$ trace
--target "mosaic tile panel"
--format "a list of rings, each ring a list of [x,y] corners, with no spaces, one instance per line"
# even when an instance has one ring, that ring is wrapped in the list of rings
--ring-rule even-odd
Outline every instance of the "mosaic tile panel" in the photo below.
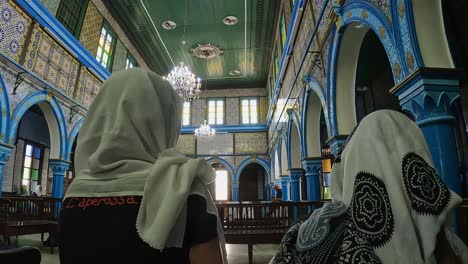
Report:
[[[203,123],[203,122],[206,118],[206,110],[207,106],[206,103],[206,99],[197,99],[199,100],[194,100],[192,103],[192,125],[197,126],[198,126]]]
[[[254,153],[266,153],[267,149],[267,133],[235,133],[235,154]]]
[[[234,159],[234,164],[233,166],[236,171],[241,163],[245,160],[252,157],[253,156],[247,155],[245,156],[235,156]],[[268,156],[264,155],[261,155],[257,156],[257,157],[264,160],[264,161],[268,163],[270,162],[270,158]]]
[[[183,153],[187,155],[192,155],[196,154],[196,140],[194,136],[195,135],[180,135],[177,143],[176,148],[177,149]]]
[[[116,33],[118,37],[127,48],[134,57],[140,67],[144,68],[149,69],[149,68],[143,58],[129,39],[125,33],[125,31],[121,28],[119,24],[110,13],[108,9],[104,6],[104,4],[102,0],[91,0],[94,4],[100,13],[104,18],[110,24],[112,28]]]
[[[228,125],[235,124],[239,124],[240,116],[240,109],[239,100],[238,96],[233,98],[226,98],[226,122]]]
[[[13,1],[9,0],[0,0],[0,52],[4,54],[8,57],[17,62],[19,61],[20,55],[24,47],[24,42],[26,33],[31,23],[31,19],[20,10]]]
[[[259,105],[260,123],[264,124],[265,122],[266,124],[266,119],[268,111],[269,105],[268,98],[266,97],[260,97],[259,101]]]
[[[40,76],[44,80],[55,86],[57,88],[64,93],[72,97],[78,73],[79,63],[62,48],[38,26],[35,26],[32,33],[31,41],[29,45],[25,63],[27,68]]]
[[[25,97],[34,92],[37,91],[29,82],[28,80],[23,81],[18,87],[15,95],[12,95],[13,91],[14,84],[18,73],[13,71],[4,64],[0,62],[0,74],[4,82],[6,87],[3,88],[7,90],[10,111],[10,115],[12,115],[14,111],[19,104]]]
[[[112,72],[114,73],[120,70],[121,70],[125,69],[127,56],[127,50],[123,44],[120,40],[117,40],[117,42],[113,60]]]
[[[103,18],[93,3],[89,2],[85,15],[79,38],[80,43],[92,54],[95,55],[97,50],[101,30],[103,22]]]
[[[98,79],[86,69],[82,68],[79,81],[77,93],[76,92],[75,98],[78,102],[82,103],[85,107],[88,107],[91,103],[95,96],[99,90],[102,83],[101,83],[99,79]]]
[[[57,12],[60,2],[60,0],[41,0],[41,2],[47,10],[48,9],[51,14],[55,16]]]

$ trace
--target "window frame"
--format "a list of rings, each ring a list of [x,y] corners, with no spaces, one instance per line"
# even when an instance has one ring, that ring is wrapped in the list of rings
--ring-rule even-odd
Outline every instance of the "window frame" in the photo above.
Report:
[[[182,126],[191,126],[192,124],[192,102],[188,101],[190,102],[183,102],[182,107]],[[187,103],[189,104],[188,123],[189,124],[184,124],[184,116],[185,104]]]
[[[226,98],[224,97],[215,97],[211,98],[207,98],[206,103],[206,119],[208,124],[210,125],[225,125],[226,123]],[[217,123],[218,118],[218,112],[219,111],[215,110],[215,123],[213,124],[210,123],[209,120],[209,105],[210,101],[216,101],[214,102],[223,101],[223,120],[222,124]],[[217,102],[215,108],[217,109]]]
[[[98,42],[98,47],[96,51],[95,59],[97,60],[100,65],[104,67],[112,73],[112,69],[115,52],[115,49],[117,41],[117,36],[115,32],[110,25],[105,19],[102,24]],[[104,46],[101,47],[99,42],[100,42],[102,34],[102,29],[106,29],[106,35],[104,41],[104,45],[108,35],[112,36],[112,41],[110,44],[110,50],[108,54],[108,61],[106,66],[102,65],[102,59],[105,51]],[[102,49],[102,53],[100,57],[100,59],[98,59],[98,53],[100,47]]]
[[[252,125],[259,124],[260,122],[259,104],[260,102],[259,97],[249,96],[251,97],[239,97],[239,107],[240,115],[239,113],[240,119],[240,124],[245,125]],[[248,100],[249,104],[248,105],[248,117],[249,121],[248,123],[244,123],[244,118],[242,101],[244,100]],[[256,102],[256,113],[257,111],[256,118],[257,122],[256,123],[252,123],[251,107],[250,102],[251,100],[255,100]]]
[[[138,64],[136,60],[132,54],[128,51],[127,50],[127,55],[125,65],[125,69],[131,69],[127,67],[127,62],[129,62],[133,65],[132,66],[131,68],[138,67]]]
[[[33,167],[34,153],[34,149],[38,147],[41,151],[41,152],[39,160],[38,173],[37,185],[41,185],[42,181],[42,174],[45,148],[49,148],[48,147],[36,142],[27,139],[21,138],[22,139],[24,143],[22,155],[21,171],[20,180],[20,189],[23,185],[24,173],[24,169],[27,168],[30,170],[29,180],[29,184],[28,188],[29,192],[33,191],[35,191],[31,189],[31,182],[34,180],[31,180],[32,176]],[[28,145],[33,146],[32,155],[27,157],[31,157],[31,167],[27,167],[25,166],[26,150]],[[42,188],[47,188],[44,186],[42,186]]]
[[[79,0],[75,3],[80,4],[82,4],[83,9],[79,11],[81,12],[76,16],[77,20],[73,23],[67,23],[70,21],[66,21],[66,19],[65,14],[69,14],[64,12],[65,8],[68,11],[73,11],[69,8],[70,2],[69,0],[65,1],[64,0],[60,1],[59,6],[56,13],[56,18],[64,27],[72,35],[77,39],[78,39],[81,34],[81,31],[88,6],[90,1],[88,0]],[[71,30],[67,24],[75,24],[74,28],[72,29]],[[74,12],[70,12],[71,15]],[[76,13],[76,10],[72,10],[75,11]]]

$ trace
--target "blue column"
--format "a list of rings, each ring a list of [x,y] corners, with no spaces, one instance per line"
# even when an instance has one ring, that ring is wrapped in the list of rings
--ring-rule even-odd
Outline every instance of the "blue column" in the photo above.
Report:
[[[239,182],[233,182],[232,185],[232,200],[235,201],[239,201]]]
[[[289,169],[290,175],[291,195],[291,200],[295,202],[299,202],[301,199],[300,189],[301,187],[301,177],[303,174],[303,169],[301,168],[291,168],[293,169]]]
[[[276,197],[276,192],[274,188],[274,184],[275,185],[272,181],[271,184],[270,182],[268,186],[269,188],[269,193],[270,199],[268,200],[271,200]]]
[[[321,201],[321,191],[320,176],[320,172],[322,165],[322,158],[320,157],[312,158],[308,157],[302,161],[302,165],[304,170],[305,170],[305,174],[307,182],[307,197],[309,201]]]
[[[398,96],[403,110],[412,114],[423,133],[430,149],[434,165],[443,181],[447,184],[448,187],[459,194],[462,192],[462,185],[459,159],[455,133],[456,120],[451,110],[452,103],[459,98],[460,72],[450,69],[419,68],[391,91]]]
[[[278,185],[281,189],[282,186],[281,179],[275,179],[274,181],[274,185]],[[277,192],[276,191],[274,188],[273,186],[272,193],[274,193],[274,196],[272,197],[276,197]]]
[[[52,193],[52,197],[57,198],[63,198],[64,192],[64,180],[67,169],[68,170],[70,163],[69,161],[62,160],[58,160],[50,159],[49,162],[49,166],[51,169],[53,174]]]
[[[290,176],[288,175],[282,175],[280,176],[281,180],[282,198],[283,201],[289,201],[290,199],[289,191],[290,187]]]
[[[348,135],[336,135],[326,141],[326,143],[330,146],[330,150],[335,157],[337,156],[337,154],[344,143],[346,142]]]
[[[3,170],[5,165],[9,158],[11,154],[11,150],[13,149],[13,146],[2,143],[0,143],[0,198],[2,195],[2,188],[3,174]]]

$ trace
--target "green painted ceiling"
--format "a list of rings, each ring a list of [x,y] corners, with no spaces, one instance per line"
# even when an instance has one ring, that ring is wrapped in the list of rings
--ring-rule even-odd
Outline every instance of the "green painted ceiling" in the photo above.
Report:
[[[203,79],[203,88],[206,84],[209,89],[260,87],[265,87],[272,48],[273,48],[274,27],[280,1],[274,0],[105,0],[105,4],[134,40],[142,54],[153,70],[162,75],[167,75],[172,68],[182,62],[188,65],[195,74]],[[190,50],[200,44],[210,43],[222,48],[223,52],[219,58],[205,59],[195,58]],[[228,26],[223,23],[223,17],[234,15],[239,19],[237,25]],[[174,21],[178,26],[172,30],[167,30],[162,27],[162,23],[167,20]],[[233,77],[228,73],[233,70],[239,70],[241,74]]]

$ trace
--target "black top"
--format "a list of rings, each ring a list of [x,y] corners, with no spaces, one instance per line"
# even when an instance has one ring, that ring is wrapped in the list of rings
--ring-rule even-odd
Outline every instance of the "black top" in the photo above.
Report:
[[[277,189],[276,192],[276,197],[274,198],[278,198],[281,199],[282,197],[282,190],[281,189]]]
[[[182,248],[168,248],[161,251],[152,248],[139,237],[136,230],[136,220],[141,200],[139,196],[77,198],[68,198],[64,201],[60,217],[59,244],[61,264],[80,263],[184,263],[189,263],[189,251],[192,246],[217,238],[217,217],[206,212],[206,201],[203,196],[193,195],[188,197],[186,229]]]

